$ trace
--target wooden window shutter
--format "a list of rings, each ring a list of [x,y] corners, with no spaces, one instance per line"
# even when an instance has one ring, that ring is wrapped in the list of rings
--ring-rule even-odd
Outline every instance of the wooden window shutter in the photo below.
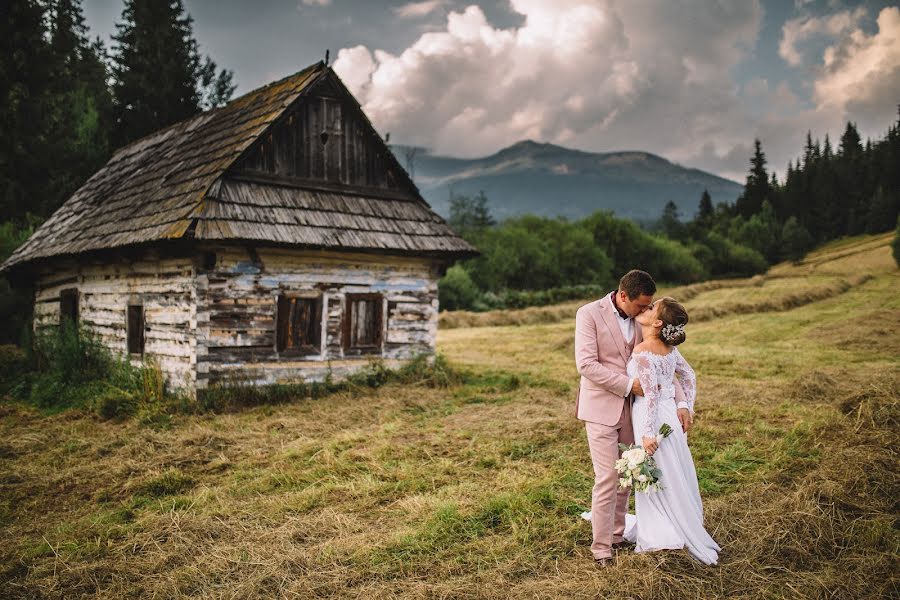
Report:
[[[276,349],[280,352],[291,350],[296,350],[302,352],[319,352],[321,347],[321,337],[322,297],[292,297],[283,295],[278,297],[276,328]]]
[[[375,352],[380,351],[382,343],[384,325],[382,296],[378,294],[348,294],[344,322],[344,346],[346,351],[369,352]]]
[[[144,354],[145,337],[144,332],[145,328],[144,313],[144,309],[142,305],[127,305],[127,347],[130,354]]]
[[[60,292],[60,326],[66,320],[73,325],[77,325],[79,317],[79,299],[77,289],[65,289]]]

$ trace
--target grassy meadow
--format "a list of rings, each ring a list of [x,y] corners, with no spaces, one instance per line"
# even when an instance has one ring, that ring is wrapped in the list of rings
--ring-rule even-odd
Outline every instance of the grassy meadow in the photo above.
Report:
[[[478,316],[444,315],[437,345],[449,364],[443,378],[342,392],[325,397],[218,414],[176,416],[164,426],[103,420],[75,409],[52,415],[9,401],[0,404],[0,598],[140,597],[589,598],[875,598],[900,596],[897,443],[900,438],[900,274],[890,255],[890,236],[847,239],[821,249],[797,265],[780,265],[752,280],[715,281],[662,291],[683,299],[695,318],[681,351],[698,372],[697,421],[689,437],[704,497],[707,528],[723,548],[719,567],[705,567],[680,550],[648,554],[620,553],[615,567],[598,571],[590,558],[591,530],[578,515],[589,507],[592,472],[583,425],[574,418],[574,313],[579,303]]]

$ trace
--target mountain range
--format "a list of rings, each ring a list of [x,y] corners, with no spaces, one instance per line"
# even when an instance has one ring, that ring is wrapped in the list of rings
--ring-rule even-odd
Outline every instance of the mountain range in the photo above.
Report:
[[[700,170],[681,166],[651,153],[636,151],[593,153],[527,140],[515,144],[486,157],[467,159],[433,155],[425,149],[399,145],[392,146],[393,152],[410,173],[423,196],[438,213],[445,217],[449,215],[450,194],[472,196],[484,191],[491,214],[498,220],[525,214],[579,219],[599,210],[611,210],[618,216],[646,222],[658,219],[669,199],[675,202],[683,218],[689,219],[693,217],[704,189],[708,190],[714,202],[733,202],[744,188],[738,183]]]

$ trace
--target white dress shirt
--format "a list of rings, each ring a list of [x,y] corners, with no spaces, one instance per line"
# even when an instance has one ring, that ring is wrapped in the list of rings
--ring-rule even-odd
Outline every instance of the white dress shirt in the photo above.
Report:
[[[630,343],[634,340],[635,331],[634,318],[623,318],[619,311],[615,310],[619,327],[623,337],[626,343]],[[631,394],[634,378],[630,378],[629,381],[627,391],[625,395],[626,399]],[[614,309],[616,308],[615,301],[613,299]]]

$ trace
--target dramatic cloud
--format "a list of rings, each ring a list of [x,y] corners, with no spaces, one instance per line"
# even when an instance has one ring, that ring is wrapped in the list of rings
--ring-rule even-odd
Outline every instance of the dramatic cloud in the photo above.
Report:
[[[832,39],[836,38],[847,32],[857,30],[861,20],[866,14],[865,8],[859,7],[853,11],[845,10],[829,16],[818,17],[809,15],[789,20],[782,27],[782,39],[779,45],[779,55],[793,66],[799,66],[803,61],[803,57],[797,46],[817,35],[826,35]]]
[[[730,71],[755,44],[762,13],[757,1],[725,5],[705,3],[664,3],[653,7],[631,2],[511,0],[511,9],[524,17],[523,25],[508,30],[492,26],[477,5],[449,14],[444,30],[425,33],[404,51],[394,54],[361,46],[340,50],[335,67],[382,132],[391,132],[394,140],[432,147],[435,151],[463,156],[483,154],[528,137],[592,150],[648,149],[680,161],[729,156],[735,145],[747,145],[749,121],[738,99]]]
[[[857,29],[825,50],[821,72],[814,82],[814,99],[821,109],[832,108],[855,120],[869,121],[871,126],[883,128],[885,124],[877,122],[886,114],[890,114],[900,100],[900,8],[892,7],[882,9],[877,18],[878,31],[869,36]]]
[[[419,18],[424,17],[436,11],[446,4],[448,0],[423,0],[425,1],[412,2],[393,8],[393,12],[398,16],[404,18]]]

